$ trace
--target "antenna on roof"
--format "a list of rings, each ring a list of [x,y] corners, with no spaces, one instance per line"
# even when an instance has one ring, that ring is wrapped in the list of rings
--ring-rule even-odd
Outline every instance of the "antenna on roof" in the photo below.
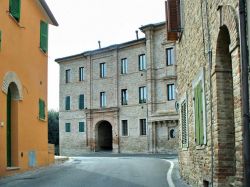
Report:
[[[101,41],[98,41],[99,49],[101,49]]]
[[[138,30],[134,31],[136,32],[136,38],[138,41],[139,37],[138,34]]]

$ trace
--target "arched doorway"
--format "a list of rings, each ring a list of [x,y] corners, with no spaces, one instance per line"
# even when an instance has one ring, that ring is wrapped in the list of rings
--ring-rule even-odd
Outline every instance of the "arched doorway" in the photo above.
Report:
[[[112,125],[107,121],[103,121],[99,123],[98,122],[96,129],[97,127],[97,136],[96,140],[97,150],[111,151],[113,149],[113,145],[112,129]]]
[[[229,50],[230,40],[230,36],[228,28],[224,24],[220,29],[217,41],[215,73],[213,75],[213,79],[215,82],[213,93],[215,93],[214,97],[215,115],[215,128],[214,135],[218,138],[215,142],[216,145],[214,150],[215,150],[216,159],[215,161],[216,165],[217,165],[215,169],[218,176],[225,176],[222,178],[218,179],[220,184],[228,181],[227,177],[235,175],[236,168],[235,147],[235,134],[234,111],[234,88],[233,77],[232,58],[231,54]]]
[[[19,166],[18,165],[18,103],[19,93],[17,85],[13,82],[11,82],[8,87],[7,98],[7,107],[6,105],[7,116],[6,127],[7,127],[6,131],[7,145],[7,167]]]

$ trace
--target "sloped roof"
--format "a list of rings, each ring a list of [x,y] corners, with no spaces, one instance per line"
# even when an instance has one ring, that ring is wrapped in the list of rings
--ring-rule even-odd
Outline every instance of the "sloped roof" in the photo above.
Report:
[[[49,23],[55,26],[58,26],[59,25],[57,21],[52,13],[45,0],[38,0],[44,12],[47,16],[50,22]]]

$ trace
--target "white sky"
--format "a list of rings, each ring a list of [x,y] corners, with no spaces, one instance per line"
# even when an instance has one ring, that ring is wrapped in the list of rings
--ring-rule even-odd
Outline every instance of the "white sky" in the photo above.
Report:
[[[48,84],[48,109],[52,109],[59,110],[59,65],[54,60],[59,58],[84,52],[90,50],[98,48],[98,40],[102,41],[100,46],[104,47],[136,39],[135,30],[139,30],[139,26],[165,21],[165,0],[69,0],[46,0],[46,1],[53,13],[59,23],[59,27],[50,26],[49,33],[49,49]],[[139,32],[139,37],[144,37],[143,33]]]

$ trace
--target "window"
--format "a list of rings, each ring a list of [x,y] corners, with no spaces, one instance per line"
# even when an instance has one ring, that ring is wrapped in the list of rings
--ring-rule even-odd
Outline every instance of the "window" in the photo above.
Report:
[[[172,139],[176,137],[176,129],[175,128],[171,128],[169,132],[169,137]]]
[[[19,22],[20,18],[21,4],[21,0],[9,0],[9,12],[14,19]]]
[[[128,136],[128,121],[126,120],[122,120],[122,136]]]
[[[140,135],[146,135],[146,119],[140,119]]]
[[[101,92],[100,95],[100,107],[102,108],[106,107],[106,93],[105,92]]]
[[[39,99],[39,119],[45,120],[45,102],[41,99]]]
[[[140,87],[139,90],[139,103],[146,103],[147,98],[146,87],[144,86],[145,87]]]
[[[175,85],[173,84],[168,84],[167,87],[167,96],[169,101],[174,100],[175,100]]]
[[[106,64],[104,63],[100,63],[100,77],[102,78],[106,77]]]
[[[128,65],[127,58],[123,58],[122,60],[121,58],[121,74],[127,74],[128,69]]]
[[[204,143],[204,132],[203,115],[203,98],[202,93],[203,91],[201,81],[199,81],[199,82],[194,88],[194,104],[195,122],[195,140],[197,145],[203,145]]]
[[[65,132],[71,132],[71,124],[69,123],[65,123]]]
[[[174,51],[174,49],[172,48],[167,48],[166,51],[166,62],[167,66],[173,65],[175,60]]]
[[[128,103],[128,98],[127,89],[122,89],[121,92],[121,104],[123,105],[127,105]]]
[[[84,122],[79,122],[79,132],[84,132],[85,131],[84,126]]]
[[[40,49],[42,49],[42,51],[46,53],[48,50],[48,23],[44,22],[45,21],[40,21]]]
[[[65,71],[65,83],[69,83],[70,81],[70,69],[69,69]]]
[[[140,71],[145,70],[146,70],[146,61],[145,54],[141,54],[140,56],[139,54],[139,69]]]
[[[187,148],[188,146],[188,132],[187,117],[187,103],[185,99],[181,104],[180,113],[181,111],[181,126],[182,130],[181,128],[182,136],[182,148]]]
[[[84,79],[84,67],[80,67],[79,70],[79,81],[83,81]]]
[[[80,95],[79,96],[79,109],[84,109],[84,95],[82,94]]]
[[[2,31],[0,29],[0,49],[1,51],[2,41]]]
[[[70,96],[67,96],[65,100],[65,110],[70,110]]]

